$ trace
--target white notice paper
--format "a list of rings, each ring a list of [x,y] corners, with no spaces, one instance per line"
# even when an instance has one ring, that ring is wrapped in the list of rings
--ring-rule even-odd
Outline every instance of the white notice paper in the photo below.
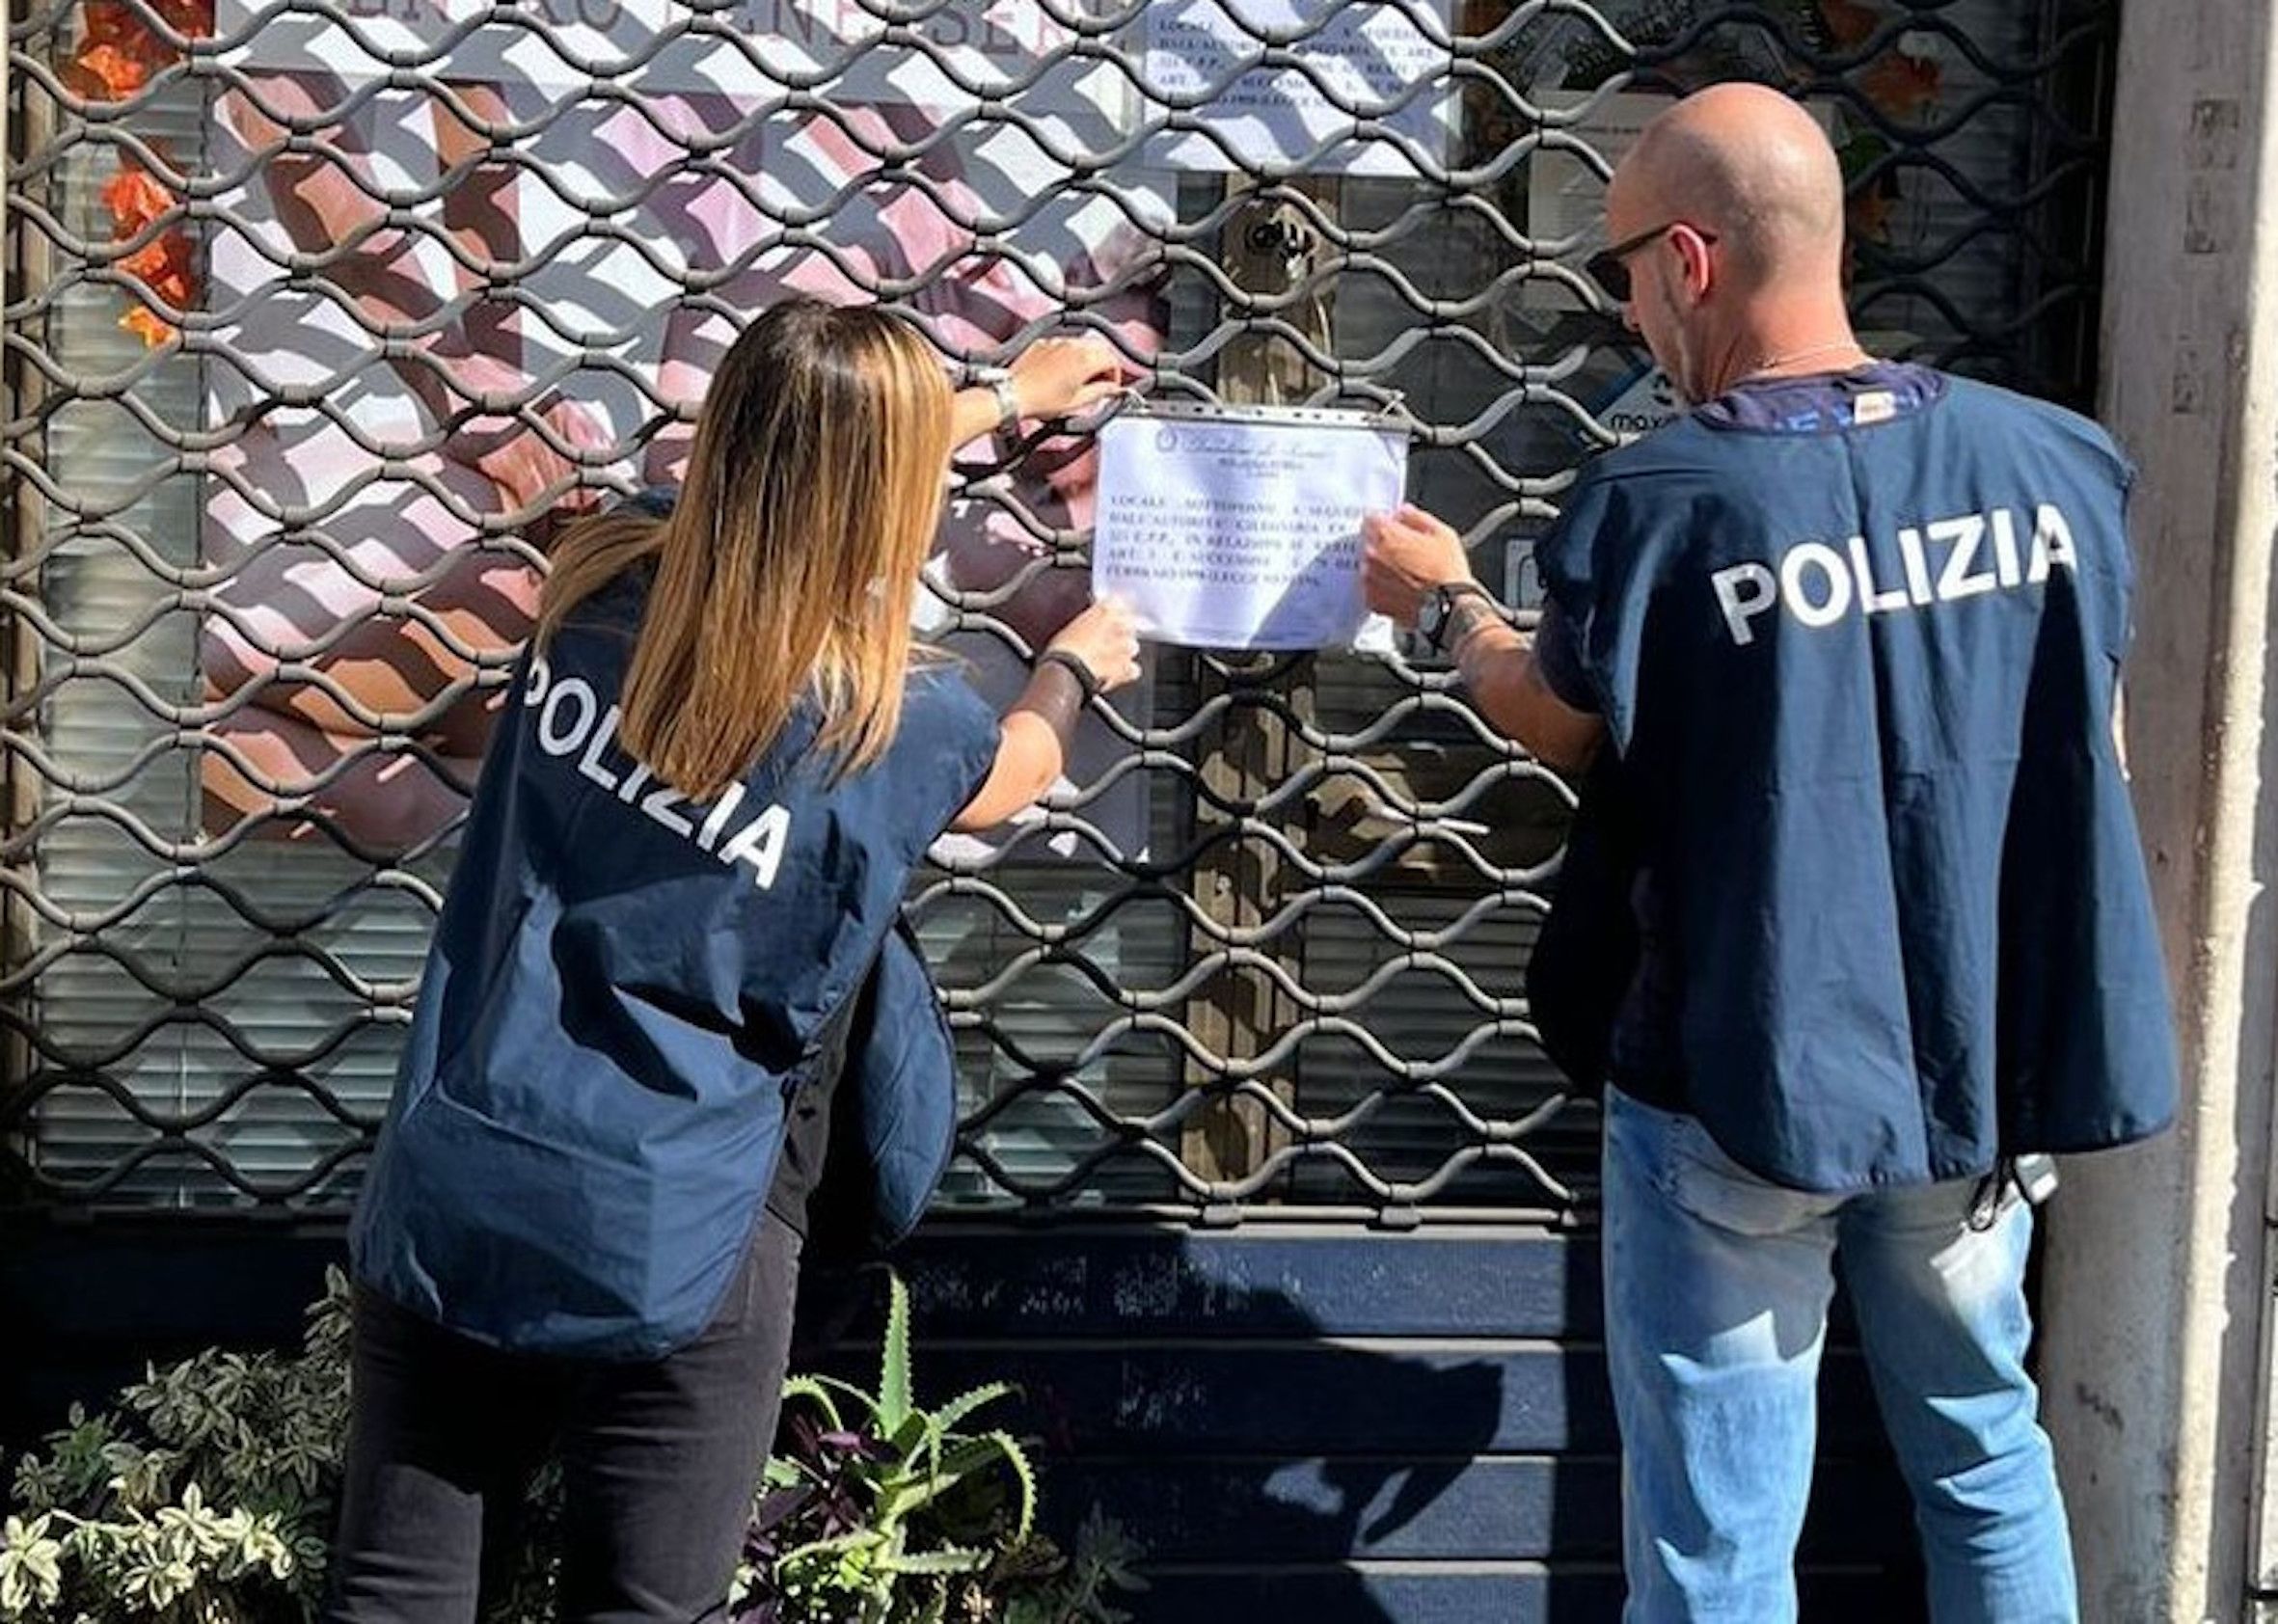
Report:
[[[1166,135],[1150,155],[1172,169],[1219,173],[1301,171],[1313,175],[1370,175],[1415,178],[1419,167],[1390,142],[1360,139],[1359,124],[1370,120],[1415,142],[1433,163],[1443,163],[1457,113],[1459,82],[1451,80],[1446,0],[1358,6],[1340,0],[1152,0],[1145,8],[1145,82],[1160,107],[1177,108],[1187,122],[1220,131],[1226,146],[1201,133]],[[1304,58],[1305,68],[1262,66],[1269,40]]]
[[[1102,427],[1093,567],[1094,591],[1120,596],[1132,607],[1144,636],[1158,641],[1216,649],[1290,650],[1349,646],[1370,620],[1362,599],[1359,570],[1362,516],[1397,507],[1404,499],[1407,435],[1364,412],[1313,410],[1256,417],[1125,416]]]

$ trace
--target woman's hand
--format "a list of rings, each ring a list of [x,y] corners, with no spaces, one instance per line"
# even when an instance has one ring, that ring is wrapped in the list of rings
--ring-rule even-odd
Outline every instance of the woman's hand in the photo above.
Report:
[[[964,833],[992,827],[1046,795],[1064,771],[1069,743],[1082,712],[1083,698],[1075,680],[1055,662],[1040,662],[1026,690],[1004,717],[997,754],[984,785],[949,826]],[[1107,599],[1084,610],[1054,637],[1048,648],[1083,663],[1103,692],[1126,686],[1140,675],[1138,636],[1130,610],[1119,602]]]
[[[1112,691],[1137,680],[1140,674],[1139,644],[1135,622],[1127,607],[1110,598],[1093,605],[1075,617],[1053,638],[1048,648],[1075,657],[1093,675],[1102,691]]]
[[[1009,365],[1009,380],[1025,420],[1068,417],[1115,394],[1123,388],[1127,369],[1116,347],[1096,335],[1072,338],[1046,338],[1033,342]]]
[[[465,407],[480,394],[510,395],[529,390],[529,378],[522,370],[484,354],[471,354],[442,363],[450,379],[438,417],[460,419],[438,447],[443,458],[485,476],[496,486],[501,512],[521,515],[539,540],[559,521],[597,506],[601,492],[576,483],[581,463],[562,453],[518,413],[467,413]],[[531,403],[536,414],[572,452],[613,451],[615,442],[601,419],[586,407],[550,393]]]

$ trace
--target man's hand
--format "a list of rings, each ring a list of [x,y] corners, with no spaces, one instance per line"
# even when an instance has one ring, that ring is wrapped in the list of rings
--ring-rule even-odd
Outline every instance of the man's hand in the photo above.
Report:
[[[1387,615],[1405,628],[1414,625],[1424,595],[1435,586],[1472,579],[1471,564],[1460,537],[1446,524],[1419,508],[1405,504],[1392,513],[1368,515],[1364,519],[1363,585],[1369,609]]]
[[[1531,647],[1487,603],[1467,593],[1457,600],[1457,619],[1448,645],[1478,709],[1492,725],[1556,767],[1572,770],[1586,762],[1604,733],[1598,717],[1570,708],[1550,690],[1536,665]],[[1449,526],[1410,504],[1395,512],[1364,518],[1363,583],[1370,609],[1412,626],[1424,596],[1436,586],[1474,579],[1461,539]]]

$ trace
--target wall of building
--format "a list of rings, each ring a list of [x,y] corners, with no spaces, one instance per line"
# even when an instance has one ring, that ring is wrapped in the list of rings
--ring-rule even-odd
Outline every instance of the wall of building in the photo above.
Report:
[[[2268,881],[2272,874],[2270,565],[2278,489],[2278,172],[2271,164],[2273,13],[2269,5],[2203,6],[2149,0],[2124,8],[2108,214],[2101,416],[2141,466],[2132,525],[2139,563],[2138,625],[2127,690],[2129,749],[2185,1049],[2186,1097],[2178,1131],[2156,1145],[2071,1164],[2053,1215],[2044,1304],[2046,1403],[2074,1513],[2087,1618],[2120,1624],[2241,1618],[2249,1583],[2270,1585],[2272,1554],[2258,1528],[2264,1476],[2272,1019],[2278,982]]]

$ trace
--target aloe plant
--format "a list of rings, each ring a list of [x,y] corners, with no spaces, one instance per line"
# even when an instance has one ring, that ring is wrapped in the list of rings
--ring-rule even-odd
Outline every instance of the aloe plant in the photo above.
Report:
[[[888,1313],[875,1394],[834,1377],[793,1376],[784,1388],[790,1415],[793,1456],[773,1461],[746,1555],[744,1581],[750,1604],[741,1617],[754,1624],[844,1613],[867,1624],[942,1618],[956,1578],[985,1575],[1033,1539],[1038,1497],[1035,1469],[1022,1446],[1006,1430],[961,1431],[973,1416],[1016,1392],[1003,1381],[970,1389],[929,1412],[914,1399],[908,1288],[898,1276],[890,1276]]]

